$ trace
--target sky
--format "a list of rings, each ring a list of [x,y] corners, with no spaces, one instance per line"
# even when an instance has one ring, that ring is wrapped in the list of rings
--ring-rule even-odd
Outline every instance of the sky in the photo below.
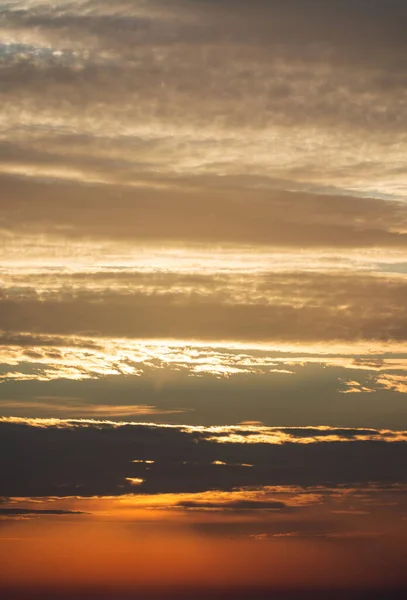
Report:
[[[407,2],[398,0],[3,0],[0,5],[0,560],[0,590],[8,600],[120,598],[227,598],[356,597],[405,597],[407,549],[407,89]]]

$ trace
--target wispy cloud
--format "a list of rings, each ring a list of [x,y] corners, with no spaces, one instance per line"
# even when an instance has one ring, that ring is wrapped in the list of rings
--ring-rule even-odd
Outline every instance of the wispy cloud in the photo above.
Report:
[[[43,397],[35,398],[29,401],[13,400],[1,400],[1,406],[2,410],[7,409],[13,411],[35,414],[37,415],[42,412],[51,412],[55,414],[74,415],[77,417],[84,416],[90,418],[101,418],[106,417],[110,418],[131,417],[135,415],[146,415],[150,416],[161,415],[170,415],[183,413],[187,412],[187,409],[160,409],[154,406],[146,405],[94,405],[86,403],[85,399],[57,397]]]

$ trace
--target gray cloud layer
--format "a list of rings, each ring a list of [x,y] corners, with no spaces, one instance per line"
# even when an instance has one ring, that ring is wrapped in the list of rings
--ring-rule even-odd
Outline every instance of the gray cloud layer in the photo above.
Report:
[[[328,5],[319,1],[255,2],[183,2],[85,2],[71,3],[6,2],[2,11],[2,104],[4,117],[1,125],[6,228],[32,224],[47,231],[63,227],[70,233],[159,240],[188,240],[285,245],[404,246],[405,214],[404,207],[349,197],[349,189],[360,195],[401,198],[405,195],[405,158],[406,78],[402,59],[406,46],[401,25],[407,14],[403,1],[361,1],[353,5],[335,0]],[[287,189],[332,194],[332,198],[287,195]],[[280,194],[252,199],[258,186],[280,189]],[[235,190],[225,197],[213,191],[224,185],[227,177]],[[32,188],[32,179],[53,182],[48,192],[38,181]],[[55,185],[67,180],[99,186]],[[150,190],[163,186],[171,190],[164,196]],[[28,176],[29,186],[11,177]],[[238,189],[245,178],[247,190]]]
[[[82,186],[66,183],[51,185],[41,182],[3,177],[0,202],[3,212],[2,226],[16,233],[44,233],[55,236],[84,239],[91,237],[111,239],[136,243],[157,242],[187,242],[259,245],[282,247],[326,247],[353,248],[381,246],[405,248],[406,244],[407,212],[404,204],[368,198],[358,198],[346,196],[332,196],[278,191],[260,192],[231,180],[232,190],[221,190],[208,188],[194,191],[183,190],[183,185],[189,187],[189,181],[173,181],[180,189],[161,191],[145,188],[130,191],[120,186]]]
[[[0,493],[4,496],[114,496],[129,493],[155,494],[160,493],[202,492],[208,490],[229,490],[246,486],[289,485],[311,486],[348,484],[366,482],[407,483],[405,468],[407,446],[405,441],[397,441],[398,437],[370,430],[343,430],[331,428],[322,432],[317,429],[276,429],[268,439],[254,428],[220,428],[217,432],[210,429],[126,424],[91,423],[55,422],[44,428],[40,422],[6,420],[0,423],[1,437]],[[284,440],[286,435],[291,436],[291,442],[280,444],[280,438]],[[240,436],[240,440],[234,441],[236,431]],[[227,463],[220,466],[213,461]],[[142,461],[155,461],[151,465]],[[227,443],[221,441],[229,436]]]
[[[336,273],[309,273],[297,272],[249,274],[237,276],[217,275],[212,276],[196,275],[123,273],[119,276],[106,274],[105,283],[100,286],[103,275],[87,274],[82,284],[81,277],[66,274],[59,277],[57,272],[50,271],[48,281],[37,275],[32,278],[28,275],[14,283],[12,279],[0,298],[0,329],[10,332],[30,332],[40,334],[90,334],[119,337],[257,341],[300,341],[331,340],[400,341],[406,339],[405,305],[407,296],[407,289],[404,276]]]

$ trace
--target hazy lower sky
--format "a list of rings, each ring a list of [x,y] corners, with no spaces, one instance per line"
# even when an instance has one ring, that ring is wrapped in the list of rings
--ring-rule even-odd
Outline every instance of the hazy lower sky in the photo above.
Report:
[[[166,592],[176,597],[246,593],[343,593],[406,589],[407,529],[407,71],[406,0],[7,0],[0,3],[0,562],[0,587],[12,598],[95,597],[103,591],[115,598]]]

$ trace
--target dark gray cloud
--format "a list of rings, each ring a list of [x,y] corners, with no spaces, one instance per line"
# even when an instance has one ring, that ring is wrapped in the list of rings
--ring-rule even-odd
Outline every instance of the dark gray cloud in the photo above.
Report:
[[[18,366],[4,365],[0,367],[0,374],[4,379],[1,385],[0,415],[21,417],[108,418],[131,420],[143,418],[156,423],[180,423],[210,425],[221,425],[251,420],[257,420],[271,426],[278,423],[294,427],[320,423],[342,427],[406,429],[407,425],[405,406],[405,356],[397,372],[400,378],[398,391],[396,381],[393,389],[385,388],[377,379],[391,379],[391,371],[361,370],[354,366],[352,359],[341,359],[348,366],[338,367],[325,365],[323,357],[298,356],[293,366],[286,354],[276,368],[256,365],[256,360],[264,365],[263,355],[255,352],[242,357],[242,372],[236,372],[229,377],[222,374],[222,368],[237,368],[234,355],[224,351],[217,355],[214,375],[210,368],[214,360],[211,348],[196,357],[203,369],[195,373],[183,351],[176,364],[162,364],[159,360],[148,357],[141,376],[130,376],[117,369],[117,360],[108,361],[84,354],[75,348],[67,359],[62,348],[62,357],[43,356],[43,364],[35,362],[39,357],[23,356]],[[93,379],[70,379],[69,366],[72,360],[77,361],[73,376],[89,376]],[[353,386],[346,382],[360,382],[359,393],[342,393]],[[252,372],[246,373],[247,362],[253,363]],[[17,374],[16,378],[4,376],[11,371]],[[114,366],[116,375],[106,375]],[[279,369],[288,369],[291,373],[279,373]],[[306,362],[313,359],[318,364]]]
[[[57,349],[66,345],[67,344],[72,347],[79,346],[82,348],[97,349],[101,347],[93,340],[75,339],[75,337],[70,337],[68,341],[66,337],[50,336],[38,334],[38,335],[28,333],[12,332],[8,332],[4,331],[0,331],[0,342],[2,346],[14,346],[32,349],[37,346],[51,348],[50,352],[53,352],[53,347]],[[55,350],[57,356],[59,355],[57,350]]]
[[[235,512],[256,510],[275,511],[285,510],[287,506],[284,502],[276,501],[246,500],[238,500],[220,503],[214,502],[192,501],[185,501],[179,502],[176,506],[184,509],[193,510],[233,511]]]
[[[77,511],[53,509],[45,509],[17,508],[0,508],[0,517],[8,517],[35,516],[39,516],[52,515],[56,516],[61,515],[76,515],[85,514],[81,511]]]
[[[277,443],[279,436],[289,435],[290,430],[282,428],[274,432],[276,443],[270,439],[266,444],[260,430],[250,444],[244,436],[256,435],[251,431],[239,428],[240,439],[221,443],[220,436],[233,434],[233,430],[218,432],[203,428],[153,426],[144,424],[115,426],[107,423],[70,423],[57,422],[44,428],[37,422],[0,422],[0,493],[4,496],[116,496],[128,493],[156,494],[161,493],[203,492],[209,490],[228,490],[249,486],[257,487],[279,485],[308,486],[350,484],[365,482],[407,483],[405,464],[407,457],[407,445],[405,441],[390,440],[378,432],[372,439],[370,432],[346,431],[342,441],[330,441],[326,436],[323,442],[315,438],[313,443]],[[302,433],[305,441],[319,432],[305,429]],[[333,440],[337,431],[332,427],[329,432]],[[296,430],[294,434],[298,442],[300,430]],[[225,465],[212,464],[221,460]],[[245,464],[254,465],[248,469]],[[148,463],[135,461],[155,461]]]

